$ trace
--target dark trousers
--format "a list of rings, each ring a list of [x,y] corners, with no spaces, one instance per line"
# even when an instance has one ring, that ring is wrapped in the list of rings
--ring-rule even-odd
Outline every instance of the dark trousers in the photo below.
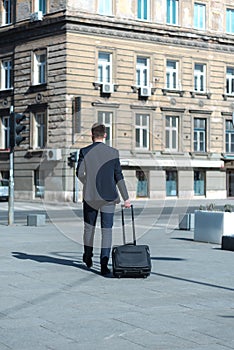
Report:
[[[93,252],[93,247],[95,230],[97,217],[100,210],[101,222],[101,244],[100,263],[104,257],[109,258],[111,249],[112,241],[112,231],[114,215],[115,208],[115,204],[111,203],[107,203],[98,205],[97,204],[91,205],[84,201],[83,204],[84,226],[84,235],[83,239],[84,243],[84,252],[87,256],[91,257]]]

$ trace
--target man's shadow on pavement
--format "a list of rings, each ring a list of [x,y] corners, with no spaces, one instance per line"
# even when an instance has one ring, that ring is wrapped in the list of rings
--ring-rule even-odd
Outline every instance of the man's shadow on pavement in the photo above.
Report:
[[[15,258],[22,260],[32,260],[41,263],[48,263],[62,265],[69,266],[92,272],[92,273],[100,275],[100,271],[98,271],[92,268],[88,269],[80,260],[73,260],[75,259],[69,260],[71,259],[57,258],[52,256],[46,255],[37,255],[29,254],[21,252],[12,252],[12,256]]]

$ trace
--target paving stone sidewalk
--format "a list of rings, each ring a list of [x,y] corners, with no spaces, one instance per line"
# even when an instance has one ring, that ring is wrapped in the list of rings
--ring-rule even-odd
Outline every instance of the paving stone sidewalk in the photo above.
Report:
[[[233,269],[234,253],[221,250],[219,245],[193,242],[193,231],[170,230],[166,225],[154,224],[139,237],[138,243],[149,244],[152,258],[152,275],[146,279],[125,279],[105,278],[100,275],[99,262],[99,250],[95,248],[94,265],[90,271],[82,264],[82,244],[73,238],[82,231],[81,223],[66,223],[66,232],[71,232],[71,237],[60,230],[62,228],[50,223],[40,227],[32,227],[21,224],[12,226],[0,225],[0,350],[119,350],[140,350],[144,349],[161,350],[221,350],[234,349],[234,280]],[[147,217],[141,219],[141,227],[147,227]]]

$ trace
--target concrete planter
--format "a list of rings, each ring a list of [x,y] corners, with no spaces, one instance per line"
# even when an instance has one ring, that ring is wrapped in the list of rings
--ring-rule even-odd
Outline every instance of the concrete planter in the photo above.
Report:
[[[194,237],[194,241],[207,242],[212,243],[221,244],[223,235],[228,236],[233,235],[234,231],[234,213],[227,212],[205,211],[195,211],[195,220]]]
[[[179,229],[182,230],[194,230],[194,213],[188,213],[190,214],[180,215],[179,218]]]

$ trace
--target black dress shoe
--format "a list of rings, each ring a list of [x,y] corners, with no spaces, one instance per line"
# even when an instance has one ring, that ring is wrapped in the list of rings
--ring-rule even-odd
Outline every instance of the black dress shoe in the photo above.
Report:
[[[110,274],[110,269],[105,265],[101,265],[101,275],[104,276]]]
[[[104,276],[109,274],[110,273],[110,269],[107,267],[108,263],[108,259],[109,258],[105,257],[101,259],[101,275]]]
[[[87,255],[85,254],[83,254],[83,261],[89,269],[90,268],[91,268],[93,264],[92,259],[91,257],[87,257]]]

